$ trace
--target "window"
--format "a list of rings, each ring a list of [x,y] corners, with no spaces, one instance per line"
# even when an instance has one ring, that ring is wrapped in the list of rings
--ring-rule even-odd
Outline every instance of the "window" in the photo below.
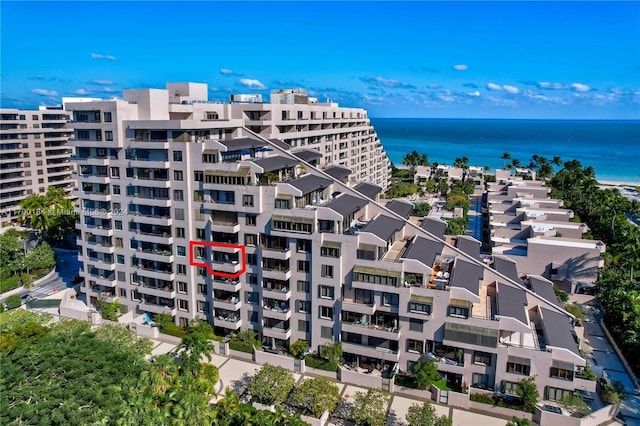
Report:
[[[206,153],[202,155],[202,162],[205,163],[216,163],[218,162],[216,154],[208,154]]]
[[[290,200],[288,199],[275,199],[275,208],[278,209],[290,209]]]
[[[567,396],[573,394],[573,391],[564,389],[547,386],[545,389],[545,399],[552,401],[561,401]]]
[[[256,311],[248,311],[247,315],[250,323],[258,323],[258,312]]]
[[[311,241],[309,240],[298,239],[296,243],[296,248],[297,252],[300,252],[307,253],[311,251]]]
[[[320,255],[326,257],[330,257],[339,258],[340,256],[340,249],[336,248],[326,247],[321,247]]]
[[[257,255],[255,254],[247,254],[247,264],[252,265],[257,265]]]
[[[559,379],[564,380],[572,381],[573,379],[573,373],[574,375],[573,369],[569,370],[570,369],[565,369],[558,367],[551,367],[550,370],[550,377]]]
[[[108,141],[113,141],[113,132],[111,131],[105,131],[105,140]]]
[[[203,283],[198,283],[197,286],[197,290],[199,294],[201,294],[205,295],[208,293],[207,284]]]
[[[194,201],[204,201],[204,191],[198,190],[194,190]]]
[[[472,382],[471,386],[477,388],[484,389],[488,389],[489,387],[489,377],[487,374],[473,373],[472,376]]]
[[[310,329],[309,328],[309,322],[304,320],[298,320],[298,331],[308,333]]]
[[[126,290],[124,289],[119,289],[119,296],[125,298],[126,298],[127,294],[126,295]]]
[[[420,340],[407,339],[407,351],[409,352],[418,353],[422,354],[424,351],[424,342]]]
[[[451,304],[448,308],[448,315],[454,317],[468,318],[469,314],[469,310],[467,307],[451,306]]]
[[[119,237],[116,237],[115,240],[115,246],[119,248],[122,248],[123,246],[123,239]]]
[[[120,190],[120,185],[112,185],[112,190],[114,195],[120,195],[121,191]]]
[[[321,326],[321,337],[325,339],[333,339],[333,329],[330,327]]]
[[[310,302],[308,301],[304,301],[300,300],[296,302],[298,303],[298,308],[297,312],[304,313],[309,313],[310,306]]]
[[[257,292],[245,292],[245,297],[246,303],[248,303],[254,305],[258,304],[259,302],[259,293]]]
[[[111,167],[110,169],[111,173],[111,177],[118,178],[120,177],[119,168],[117,167]]]
[[[322,285],[318,287],[320,291],[320,296],[321,298],[333,300],[334,298],[334,287]]]
[[[37,160],[36,163],[37,166],[41,166],[43,165],[43,161],[41,160]]]
[[[77,139],[80,140],[88,140],[90,139],[89,132],[88,130],[77,130]]]
[[[516,391],[517,383],[513,382],[506,381],[502,381],[502,392],[508,394],[513,395],[517,395]]]
[[[257,285],[258,283],[258,278],[257,274],[253,274],[249,273],[250,274],[246,274],[247,278],[246,280],[248,284],[253,285]]]
[[[179,323],[180,327],[187,328],[189,324],[189,320],[186,318],[179,318]]]
[[[37,153],[36,151],[36,157],[42,157],[42,152],[38,151]],[[28,144],[22,144],[22,148],[28,148]]]
[[[258,215],[248,214],[245,217],[245,221],[247,226],[256,226],[257,216]]]
[[[174,173],[174,180],[177,181],[183,181],[183,172],[179,170],[175,170]]]
[[[320,306],[320,318],[332,320],[333,318],[333,308],[331,307],[324,306]]]
[[[204,239],[205,237],[205,230],[202,228],[197,228],[196,231],[196,238],[199,239]]]
[[[198,312],[209,313],[208,302],[201,301],[197,301],[197,308]]]
[[[410,331],[423,332],[423,327],[424,321],[416,319],[410,318],[409,321],[409,329]]]
[[[334,270],[333,266],[331,265],[321,265],[321,276],[324,277],[333,278],[334,274],[333,270]]]
[[[180,264],[178,264],[177,267],[177,273],[181,275],[186,275],[186,265]]]
[[[32,120],[37,120],[39,119],[38,115],[32,115]]]
[[[522,364],[514,362],[508,362],[506,371],[509,373],[524,375],[528,376],[530,372],[530,365]]]
[[[473,355],[473,363],[482,365],[491,366],[492,364],[491,359],[492,361],[492,357],[490,353],[481,352],[479,351],[475,351]]]
[[[118,220],[115,220],[114,223],[114,228],[117,230],[121,230],[123,229],[122,225],[122,221]]]
[[[424,314],[429,315],[431,314],[431,305],[429,304],[413,302],[409,302],[409,311],[411,312]]]
[[[117,280],[120,282],[126,282],[126,276],[125,272],[121,271],[118,271],[117,274]]]
[[[176,229],[176,237],[179,238],[185,238],[185,229],[180,227],[179,227],[177,228]]]
[[[206,112],[206,120],[218,120],[218,113],[216,112]]]
[[[105,112],[103,113],[104,119],[103,121],[106,123],[111,122],[112,122],[112,113],[110,112]]]
[[[310,268],[310,264],[309,261],[300,260],[299,259],[297,263],[298,271],[305,272],[309,272]]]
[[[252,195],[243,195],[243,206],[248,207],[253,207],[254,205],[254,196]]]
[[[245,245],[250,246],[255,246],[257,241],[257,235],[255,234],[245,234]]]
[[[177,284],[177,290],[178,292],[183,294],[187,294],[187,283],[185,282],[178,281]]]
[[[385,306],[392,306],[397,307],[399,303],[399,294],[387,293],[386,292],[382,294],[382,304]]]
[[[174,200],[177,201],[184,201],[184,194],[182,190],[174,190]]]
[[[188,311],[189,308],[188,301],[179,299],[178,302],[178,309],[182,311]]]
[[[309,281],[297,281],[297,290],[298,292],[309,293],[310,291],[310,285]]]
[[[180,208],[176,208],[175,211],[175,216],[176,220],[184,220],[185,218],[185,213],[184,209]]]
[[[181,162],[183,161],[182,152],[180,151],[173,151],[173,161],[176,162]]]
[[[35,148],[41,148],[41,144],[40,142],[36,142],[35,144]]]
[[[204,180],[204,175],[203,171],[194,171],[194,181],[199,182],[203,182]]]

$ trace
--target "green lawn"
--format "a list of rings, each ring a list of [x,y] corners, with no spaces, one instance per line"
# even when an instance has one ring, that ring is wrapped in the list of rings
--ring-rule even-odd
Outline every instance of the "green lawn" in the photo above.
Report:
[[[328,371],[335,372],[338,366],[322,358],[312,355],[308,355],[305,359],[305,365],[309,367],[323,370]]]
[[[233,340],[229,341],[229,348],[233,350],[239,351],[247,353],[253,353],[253,347],[250,345],[238,340]]]

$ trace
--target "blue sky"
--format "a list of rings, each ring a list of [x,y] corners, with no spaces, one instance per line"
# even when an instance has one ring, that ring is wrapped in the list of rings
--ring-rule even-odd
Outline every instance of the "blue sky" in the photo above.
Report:
[[[230,93],[264,93],[282,87],[302,87],[321,100],[328,98],[343,105],[368,108],[372,117],[593,118],[640,118],[640,2],[280,2],[19,2],[1,1],[1,105],[24,108],[60,103],[61,96],[121,97],[123,88],[162,87],[168,81],[208,82],[211,100],[227,100]]]

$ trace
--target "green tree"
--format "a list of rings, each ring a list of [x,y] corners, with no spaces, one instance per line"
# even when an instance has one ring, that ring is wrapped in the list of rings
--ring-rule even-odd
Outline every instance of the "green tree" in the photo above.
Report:
[[[20,296],[18,295],[12,295],[7,297],[6,302],[7,309],[14,309],[20,307],[22,304],[22,300]]]
[[[180,368],[184,371],[190,371],[195,377],[199,373],[201,364],[200,362],[203,356],[210,361],[212,352],[214,352],[214,347],[211,339],[213,335],[213,331],[208,324],[204,325],[199,321],[194,321],[191,327],[188,328],[185,335],[177,347],[177,351],[181,354],[180,363]]]
[[[304,352],[307,348],[308,346],[308,342],[304,340],[299,340],[292,344],[291,343],[289,350],[292,356],[301,359],[304,357]]]
[[[590,408],[585,402],[582,397],[576,394],[572,393],[565,396],[560,402],[561,406],[571,413],[573,416],[582,417],[590,412]]]
[[[236,338],[246,344],[256,348],[261,348],[262,344],[259,340],[255,331],[251,329],[248,329],[237,333]]]
[[[304,409],[306,413],[310,413],[314,417],[318,418],[326,411],[330,413],[334,411],[341,399],[339,389],[334,382],[324,377],[314,377],[316,378],[306,379],[296,386],[293,391],[290,398],[290,402],[293,406]]]
[[[521,380],[516,384],[516,394],[522,402],[524,410],[529,412],[533,411],[538,401],[539,393],[535,381],[535,377],[528,377]]]
[[[321,357],[325,359],[331,363],[337,366],[340,362],[342,358],[343,351],[342,346],[340,342],[334,342],[330,343],[326,343],[320,347],[320,353]]]
[[[417,362],[413,364],[412,373],[414,377],[414,382],[417,388],[424,390],[429,388],[432,383],[436,381],[441,379],[441,374],[437,371],[437,367],[433,358],[428,360],[422,360]]]
[[[95,304],[96,309],[98,310],[104,319],[111,321],[116,321],[122,312],[122,306],[117,300],[117,299],[112,302],[106,302],[103,296],[99,296]]]
[[[166,355],[162,355],[151,358],[150,362],[150,367],[143,372],[140,377],[145,389],[149,389],[153,394],[160,395],[164,395],[175,383],[178,377],[179,373],[178,367],[172,358]]]
[[[438,416],[434,408],[430,402],[424,402],[422,405],[414,404],[410,406],[406,418],[409,426],[452,426],[452,420],[447,416]]]
[[[268,364],[264,364],[261,369],[257,371],[248,388],[249,393],[261,403],[271,405],[278,405],[284,402],[291,391],[295,381],[293,375],[287,370],[281,367]]]
[[[389,403],[391,399],[390,395],[380,389],[369,389],[366,393],[360,392],[355,392],[354,397],[354,403],[351,412],[351,420],[355,421],[356,426],[382,426],[385,424],[387,409]]]
[[[510,160],[511,158],[511,156],[509,152],[504,152],[501,156],[500,158],[503,160],[503,168],[506,168],[506,161]]]
[[[433,194],[437,192],[438,190],[438,182],[432,179],[428,180],[427,180],[425,184],[425,188],[427,192]]]

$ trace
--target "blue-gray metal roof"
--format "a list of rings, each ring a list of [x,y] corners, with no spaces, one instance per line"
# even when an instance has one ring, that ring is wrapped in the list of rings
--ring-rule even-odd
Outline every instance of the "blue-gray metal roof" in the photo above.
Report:
[[[481,243],[474,238],[467,236],[458,236],[457,238],[456,247],[465,253],[477,260],[482,261],[480,255],[480,251]]]
[[[423,229],[439,238],[443,238],[446,230],[447,224],[446,222],[438,218],[433,218],[425,217],[420,226]]]
[[[379,237],[385,241],[389,241],[395,232],[399,231],[404,225],[404,221],[381,215],[379,215],[378,217],[367,224],[361,231],[371,233]]]
[[[553,346],[567,349],[577,355],[581,356],[573,336],[574,331],[569,317],[560,313],[543,308],[540,308],[542,315],[543,324],[547,345],[548,346]]]
[[[363,182],[355,186],[354,189],[369,198],[375,200],[375,198],[381,191],[382,193],[382,188],[372,183],[367,182]]]
[[[403,256],[405,258],[418,260],[427,266],[432,267],[437,256],[441,253],[444,246],[444,243],[440,241],[435,241],[421,237],[416,237],[407,249]]]
[[[498,282],[497,289],[497,310],[498,315],[517,319],[524,324],[528,326],[528,319],[525,311],[527,303],[526,294],[524,289],[512,287],[512,286]]]
[[[231,152],[235,151],[251,149],[255,149],[264,147],[268,145],[268,143],[256,139],[250,138],[237,138],[235,139],[227,139],[219,140],[219,142],[227,147],[227,151]]]
[[[302,150],[295,152],[293,152],[293,154],[304,161],[309,162],[322,158],[322,154],[319,152],[315,150],[311,149],[304,149],[306,150]]]
[[[563,306],[556,295],[553,288],[553,283],[550,282],[542,278],[534,277],[529,277],[529,280],[531,288],[534,292],[542,297],[547,300],[562,308]]]
[[[500,273],[515,281],[516,282],[520,282],[517,270],[516,263],[512,260],[506,257],[500,256],[493,256],[493,268]]]
[[[344,217],[346,217],[356,212],[368,204],[368,201],[363,199],[346,194],[342,194],[324,206],[333,210],[340,214]]]
[[[264,169],[266,171],[272,171],[279,170],[285,168],[289,168],[294,167],[299,164],[299,160],[283,156],[276,155],[276,156],[267,157],[252,161],[257,165]]]
[[[323,170],[326,173],[332,177],[337,180],[341,180],[347,177],[352,173],[351,169],[348,168],[344,166],[338,165],[333,165]]]
[[[455,263],[450,281],[450,286],[464,288],[476,295],[479,295],[480,281],[483,276],[483,267],[474,263],[468,262],[460,257],[458,257]]]
[[[326,188],[332,184],[332,180],[321,177],[314,175],[308,174],[298,179],[294,180],[288,183],[302,192],[302,196],[308,194],[314,191]]]
[[[401,216],[407,219],[414,208],[413,204],[406,202],[398,200],[392,200],[385,205],[385,207],[396,213]]]

